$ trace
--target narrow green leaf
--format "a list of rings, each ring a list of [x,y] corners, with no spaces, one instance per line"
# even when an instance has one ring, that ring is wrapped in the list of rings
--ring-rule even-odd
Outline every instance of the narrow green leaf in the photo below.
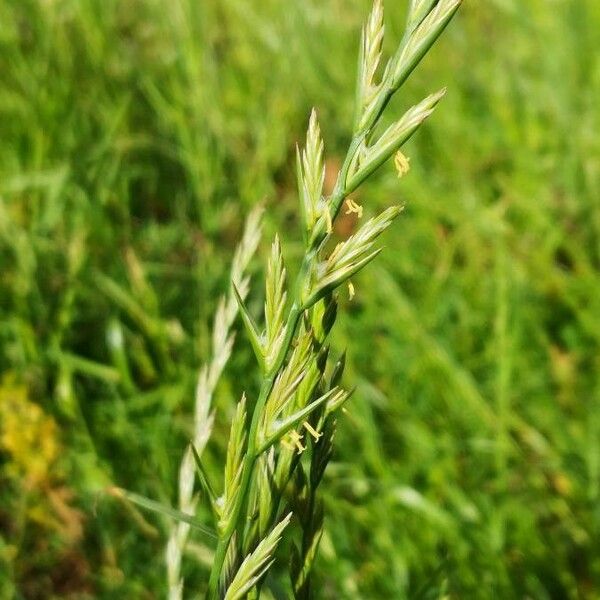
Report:
[[[335,364],[332,371],[330,382],[331,387],[334,387],[338,385],[344,372],[346,360],[346,350],[344,350],[338,360]]]
[[[60,351],[50,350],[49,355],[62,365],[67,367],[82,374],[112,383],[122,383],[121,375],[117,369],[68,352]]]
[[[261,367],[264,368],[265,360],[263,344],[256,323],[250,314],[243,300],[235,283],[231,283],[234,293],[245,328],[247,332],[256,357]]]
[[[190,446],[193,456],[199,480],[210,501],[214,512],[216,513],[216,501],[217,497],[208,478],[208,476],[202,464],[200,456],[194,444],[190,444]]]
[[[130,501],[148,510],[162,514],[168,517],[188,524],[192,527],[200,531],[207,536],[216,540],[217,537],[214,531],[202,524],[193,516],[182,512],[178,510],[122,488],[112,488],[111,493],[116,496],[124,497]]]

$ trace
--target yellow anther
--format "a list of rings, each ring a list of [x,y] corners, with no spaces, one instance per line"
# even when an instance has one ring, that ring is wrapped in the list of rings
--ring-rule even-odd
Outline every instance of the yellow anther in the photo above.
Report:
[[[410,169],[410,158],[406,157],[400,150],[396,153],[394,161],[397,171],[399,179],[406,174]]]
[[[362,218],[363,212],[363,207],[358,204],[348,197],[346,200],[346,205],[347,209],[345,214],[350,214],[355,213],[359,219]]]
[[[355,295],[355,289],[353,284],[351,283],[353,282],[348,282],[348,288],[349,296],[349,300],[352,301]]]
[[[298,452],[298,454],[300,454],[305,450],[305,446],[302,445],[302,438],[299,433],[295,430],[293,430],[289,433],[291,443],[297,448]]]
[[[331,216],[330,212],[328,208],[326,208],[325,211],[326,226],[326,230],[328,234],[332,233],[333,229],[332,219]]]
[[[307,430],[311,436],[315,439],[316,443],[323,434],[316,431],[307,421],[303,421],[303,425]]]

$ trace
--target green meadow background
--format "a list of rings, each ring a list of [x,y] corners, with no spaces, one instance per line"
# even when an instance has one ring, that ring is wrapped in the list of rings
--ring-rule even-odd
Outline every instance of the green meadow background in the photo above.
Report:
[[[292,271],[301,253],[294,166],[295,144],[302,141],[311,107],[317,107],[325,139],[331,177],[350,139],[359,31],[370,7],[366,0],[0,0],[0,599],[165,598],[164,548],[170,523],[105,493],[113,485],[174,505],[179,461],[190,434],[195,380],[201,363],[209,358],[211,319],[220,294],[227,290],[229,264],[246,215],[260,201],[266,205],[263,241],[254,264],[250,306],[258,312],[264,294],[258,284],[270,240],[278,230]],[[389,163],[355,197],[370,215],[394,202],[407,207],[385,238],[385,253],[355,281],[356,299],[344,301],[333,345],[337,352],[348,349],[347,385],[358,387],[340,424],[335,455],[324,484],[327,517],[317,574],[318,599],[483,598],[600,599],[600,3],[595,0],[466,0],[462,11],[389,109],[388,118],[447,84],[448,96],[406,148],[412,170],[400,181]],[[217,422],[205,458],[217,482],[233,407],[243,390],[257,390],[251,351],[243,333],[215,396]],[[188,598],[203,591],[213,546],[198,535],[183,561]],[[406,1],[387,0],[386,51],[391,52],[401,37]],[[285,597],[284,556],[271,581],[274,598]]]

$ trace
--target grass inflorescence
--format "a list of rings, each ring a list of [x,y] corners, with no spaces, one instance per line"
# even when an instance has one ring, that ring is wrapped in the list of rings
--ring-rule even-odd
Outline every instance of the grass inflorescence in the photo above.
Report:
[[[245,291],[238,290],[239,281],[232,281],[232,289],[262,377],[258,397],[250,403],[244,393],[231,424],[221,496],[215,498],[197,450],[196,454],[205,501],[211,503],[218,539],[208,584],[207,599],[257,597],[280,540],[292,518],[301,532],[299,543],[294,544],[290,573],[292,594],[300,600],[311,597],[311,572],[318,550],[325,514],[317,491],[330,458],[338,413],[351,395],[339,385],[345,361],[338,359],[333,371],[329,366],[329,335],[336,321],[338,301],[336,291],[380,254],[376,242],[402,210],[394,205],[360,226],[359,230],[327,253],[327,243],[344,202],[370,175],[393,156],[431,114],[445,91],[433,94],[411,108],[382,134],[377,128],[388,103],[444,29],[461,2],[457,0],[414,0],[409,6],[406,32],[395,54],[389,60],[382,74],[378,74],[384,27],[382,2],[377,0],[362,35],[357,88],[357,116],[352,139],[331,194],[324,194],[324,147],[315,110],[311,113],[305,148],[297,151],[297,175],[303,227],[304,255],[296,280],[289,288],[280,239],[274,241],[266,273],[264,327],[259,326],[244,301]],[[348,208],[362,216],[362,208],[348,199]],[[171,562],[178,562],[171,549]]]

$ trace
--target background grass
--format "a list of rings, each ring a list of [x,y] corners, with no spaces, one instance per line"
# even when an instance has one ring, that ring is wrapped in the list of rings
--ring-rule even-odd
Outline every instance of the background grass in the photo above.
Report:
[[[226,289],[228,265],[245,215],[257,201],[267,202],[263,255],[275,229],[284,234],[286,259],[293,265],[299,251],[293,159],[312,105],[318,107],[332,173],[349,140],[359,26],[370,8],[367,0],[248,1],[244,0],[2,0],[0,8],[0,598],[157,598],[165,596],[163,551],[168,524],[105,495],[106,487],[115,484],[172,504],[179,461],[188,437],[195,376],[209,349],[208,328],[218,295]],[[327,518],[318,577],[321,598],[600,598],[600,58],[600,4],[594,0],[489,0],[468,3],[392,108],[390,115],[447,83],[450,94],[408,147],[412,170],[400,183],[388,164],[360,194],[368,214],[399,200],[408,207],[388,236],[382,258],[356,280],[357,298],[346,305],[334,343],[338,351],[349,347],[347,382],[359,386],[340,428],[336,454],[325,484]],[[233,403],[243,389],[256,390],[248,342],[240,335],[235,356],[217,392],[218,419],[206,462],[217,477]],[[189,591],[203,589],[211,547],[198,537],[184,565]],[[388,1],[386,17],[388,51],[401,35],[405,3]],[[251,300],[258,308],[262,293],[255,289]]]

